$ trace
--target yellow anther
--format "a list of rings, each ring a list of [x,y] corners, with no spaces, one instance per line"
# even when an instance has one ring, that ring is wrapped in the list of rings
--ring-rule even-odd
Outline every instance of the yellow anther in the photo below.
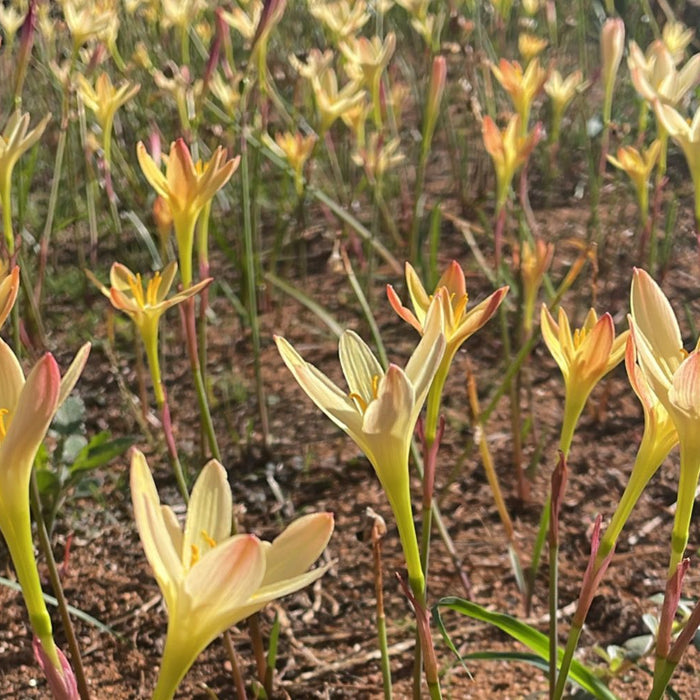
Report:
[[[202,537],[211,548],[213,548],[216,546],[216,542],[206,531],[202,530],[201,533],[200,533]]]
[[[146,296],[146,303],[151,306],[154,306],[158,304],[158,292],[162,280],[160,272],[156,272],[151,280],[148,281]]]
[[[191,546],[191,551],[190,568],[192,568],[198,561],[200,557],[199,549],[197,545],[193,544]]]
[[[363,414],[366,410],[368,405],[360,395],[354,392],[352,392],[347,396],[351,399],[355,400],[359,406],[360,409]]]
[[[368,402],[361,396],[357,393],[353,392],[348,395],[348,398],[356,401],[361,412],[364,414],[368,407]],[[378,375],[374,375],[371,380],[372,396],[371,400],[378,399],[378,390],[381,377]]]
[[[588,331],[584,328],[574,329],[573,340],[573,344],[574,348],[578,349],[585,339]]]
[[[4,439],[6,435],[6,430],[4,416],[9,413],[8,409],[2,408],[0,411],[0,439]]]
[[[135,302],[142,308],[144,307],[144,299],[142,283],[140,274],[138,273],[134,276],[129,277],[128,282]]]

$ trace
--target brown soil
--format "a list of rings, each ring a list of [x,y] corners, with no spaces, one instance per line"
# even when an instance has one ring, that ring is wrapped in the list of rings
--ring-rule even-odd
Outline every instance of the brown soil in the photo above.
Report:
[[[381,685],[373,621],[375,606],[371,549],[365,537],[369,506],[389,523],[384,545],[385,594],[397,698],[409,696],[414,635],[411,612],[392,574],[402,569],[398,541],[387,502],[368,463],[353,444],[314,408],[283,366],[272,341],[273,333],[284,334],[308,359],[339,380],[335,340],[318,319],[294,302],[269,288],[262,294],[262,368],[270,418],[270,450],[262,450],[253,379],[254,373],[249,332],[231,319],[230,307],[222,297],[213,301],[218,314],[210,327],[210,378],[216,424],[244,528],[270,538],[296,515],[313,510],[333,510],[337,527],[326,556],[338,563],[312,588],[271,606],[260,616],[265,633],[278,612],[282,626],[276,685],[279,698],[379,698]],[[114,699],[147,697],[155,682],[166,622],[162,601],[143,554],[133,522],[127,484],[127,461],[124,457],[99,473],[100,489],[96,498],[73,497],[61,513],[55,536],[55,555],[65,561],[63,584],[72,604],[111,627],[111,635],[75,620],[93,697]],[[481,397],[486,398],[503,372],[498,319],[469,341],[453,366],[445,407],[447,426],[439,458],[436,492],[440,507],[471,585],[471,599],[490,608],[522,617],[522,605],[509,561],[505,539],[467,419],[464,375],[468,361],[476,373]],[[597,388],[581,421],[569,460],[570,480],[563,509],[560,566],[561,628],[565,631],[586,563],[591,527],[597,514],[608,520],[625,484],[642,431],[641,410],[620,367]],[[626,526],[611,568],[594,602],[581,643],[581,658],[605,674],[605,664],[591,651],[594,645],[620,644],[646,631],[641,614],[659,610],[648,598],[663,590],[679,460],[674,452],[654,478]],[[487,427],[487,438],[515,522],[519,547],[527,563],[554,461],[563,399],[561,376],[545,347],[537,345],[527,370],[524,410],[534,409],[537,436],[544,445],[527,505],[515,500],[508,404],[503,399]],[[103,349],[108,328],[101,322],[95,331],[97,341],[78,390],[89,408],[89,433],[108,427],[114,435],[142,435],[132,396],[120,392],[119,384],[138,393],[128,324],[118,320],[114,367]],[[470,677],[435,633],[446,698],[538,698],[547,689],[543,673],[529,665],[469,660]],[[610,243],[600,251],[597,282],[580,284],[564,301],[570,316],[580,323],[593,295],[598,311],[611,310],[619,329],[624,328],[634,246],[615,207],[604,223]],[[0,628],[0,698],[48,697],[45,683],[33,658],[20,594],[0,585],[3,624]],[[333,232],[308,239],[309,268],[303,278],[291,268],[284,273],[346,325],[369,337],[346,277],[330,265]],[[200,464],[195,404],[174,314],[166,331],[165,366],[178,442],[191,468]],[[696,285],[697,253],[690,235],[679,228],[677,254],[663,284],[678,313],[687,303],[691,318],[700,318]],[[214,642],[187,675],[178,698],[207,698],[209,689],[222,698],[235,697],[222,645]],[[404,363],[417,337],[392,314],[382,292],[386,282],[402,286],[392,270],[380,265],[373,276],[373,307],[391,359]],[[569,205],[536,214],[544,232],[558,243],[556,281],[576,254],[570,240],[584,240],[588,212]],[[444,619],[460,652],[523,649],[483,623],[447,613]],[[471,300],[479,300],[489,292],[458,229],[448,222],[443,235],[443,265],[453,256],[466,266]],[[465,594],[444,546],[436,534],[430,569],[430,599]],[[625,700],[647,697],[653,655],[628,665],[611,680],[612,690]],[[179,503],[162,446],[151,437],[136,440],[147,451],[164,502]],[[700,695],[700,660],[691,648],[672,683],[683,699]],[[529,621],[546,632],[547,572],[545,556]],[[232,634],[249,680],[255,676],[249,637],[244,625]],[[685,582],[685,594],[695,594],[700,530],[695,522],[690,533],[691,570]],[[50,339],[64,368],[77,342],[54,329]],[[75,300],[67,297],[53,300],[54,323],[76,313]],[[83,304],[105,319],[105,300],[89,289]],[[219,260],[212,274],[225,280],[232,270]],[[532,437],[525,443],[524,460],[531,460],[535,447]],[[56,615],[56,639],[65,649],[65,640]],[[2,574],[13,576],[3,549]]]

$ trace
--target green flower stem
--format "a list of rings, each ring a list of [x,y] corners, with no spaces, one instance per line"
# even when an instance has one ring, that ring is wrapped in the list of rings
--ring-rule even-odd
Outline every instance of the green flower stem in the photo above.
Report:
[[[47,656],[55,667],[61,671],[61,666],[54,642],[51,621],[44,599],[34,554],[28,499],[20,504],[2,502],[2,530],[20,585],[27,610],[32,631],[38,637]]]
[[[680,472],[678,488],[678,496],[671,540],[671,555],[668,573],[668,578],[674,574],[678,565],[682,560],[688,542],[690,522],[695,498],[695,492],[700,474],[700,461],[697,448],[694,444],[688,444],[688,440],[680,442]]]
[[[675,670],[677,663],[670,662],[668,659],[657,659],[654,676],[652,689],[647,700],[661,700],[664,696],[666,688]]]
[[[195,228],[198,216],[193,216],[189,215],[184,217],[175,217],[173,222],[178,252],[178,262],[183,289],[187,289],[192,286],[192,258],[195,232]]]
[[[667,157],[669,133],[662,124],[657,121],[657,136],[660,142],[660,146],[656,177],[657,183],[661,181],[666,174],[667,164]]]
[[[208,253],[209,224],[212,199],[204,206],[197,224],[197,231],[196,244],[200,279],[206,279],[210,274],[210,269]],[[207,340],[207,316],[209,292],[206,286],[200,294],[200,302],[198,328],[198,339],[199,361],[202,368],[204,381],[206,387]]]
[[[558,554],[559,550],[558,537],[556,542],[550,542],[549,555],[549,674],[550,697],[555,697],[554,690],[557,683],[558,627],[557,610],[558,612]],[[555,527],[553,522],[550,515],[550,527]]]
[[[11,195],[11,177],[6,177],[3,181],[0,193],[0,202],[3,212],[3,231],[8,252],[11,256],[15,250],[12,220]]]
[[[172,700],[180,683],[195,660],[198,654],[192,654],[192,645],[185,643],[175,634],[171,634],[170,623],[166,637],[166,642],[161,661],[161,665],[156,686],[153,692],[152,700]]]
[[[668,451],[661,448],[659,451],[636,461],[626,487],[609,524],[602,538],[596,557],[595,565],[597,569],[616,545],[618,538],[639,498],[649,481],[665,458]],[[638,454],[643,455],[642,450],[644,446],[644,438]]]
[[[390,503],[391,508],[395,518],[405,560],[410,588],[418,601],[424,604],[425,600],[425,580],[420,560],[420,555],[414,522],[409,489],[406,482],[406,488],[388,490],[384,488]]]
[[[582,630],[582,626],[572,623],[570,629],[560,667],[555,689],[554,688],[553,700],[560,700],[563,695],[573,657],[579,641]]]
[[[190,297],[184,301],[182,305],[187,342],[186,342],[191,371],[195,385],[203,430],[211,453],[214,458],[221,462],[221,453],[217,441],[200,366],[197,345],[195,303],[194,297]]]
[[[169,458],[175,477],[178,488],[185,503],[189,503],[189,493],[186,480],[172,432],[169,406],[167,402],[165,389],[162,382],[158,349],[158,337],[157,328],[158,320],[155,320],[156,327],[152,333],[141,334],[146,351],[147,359],[157,405],[161,415],[161,420],[168,451]]]
[[[562,424],[560,436],[559,449],[563,454],[565,459],[568,459],[569,452],[578,421],[585,405],[589,394],[583,396],[577,395],[573,395],[575,392],[566,391],[564,416]]]
[[[73,670],[81,700],[89,700],[90,695],[81,656],[79,644],[70,618],[69,607],[62,586],[41,506],[41,499],[35,470],[32,470],[30,485],[30,495],[39,537],[40,546],[45,558],[51,583],[56,599],[71,658],[71,666]],[[60,662],[58,668],[61,669]]]
[[[188,23],[183,23],[180,28],[181,55],[182,65],[190,67],[190,50],[189,27]]]

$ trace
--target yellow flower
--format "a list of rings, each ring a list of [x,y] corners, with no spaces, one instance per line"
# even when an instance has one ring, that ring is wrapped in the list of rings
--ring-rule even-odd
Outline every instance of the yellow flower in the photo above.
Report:
[[[453,260],[438,281],[433,295],[428,295],[414,268],[407,262],[405,266],[406,283],[414,312],[405,307],[391,285],[387,285],[387,296],[394,311],[405,321],[415,328],[423,336],[431,306],[441,306],[446,347],[435,376],[428,398],[428,405],[426,423],[426,433],[428,440],[432,442],[437,424],[443,387],[456,352],[467,339],[487,323],[494,315],[508,291],[508,286],[502,287],[471,309],[467,310],[468,297],[464,272],[458,263]]]
[[[352,160],[358,166],[363,167],[370,183],[373,183],[388,171],[404,161],[404,155],[398,151],[401,139],[397,137],[385,142],[380,134],[375,132],[370,135],[369,141],[364,148],[358,148],[356,152],[352,154]]]
[[[503,88],[509,95],[520,118],[520,125],[521,135],[524,135],[528,128],[530,111],[534,99],[541,90],[547,78],[547,71],[540,66],[539,60],[535,58],[529,63],[524,71],[517,61],[500,60],[498,66],[491,64],[491,69],[494,75]]]
[[[335,121],[348,111],[364,100],[364,92],[355,81],[349,81],[339,92],[336,73],[333,68],[328,67],[324,69],[317,75],[311,79],[311,83],[314,95],[317,110],[319,117],[319,123],[318,130],[321,135],[325,134]]]
[[[95,113],[95,117],[102,130],[105,159],[110,163],[110,149],[112,128],[114,117],[118,109],[135,96],[140,88],[140,84],[132,85],[127,81],[121,84],[117,90],[106,72],[102,72],[97,78],[94,88],[83,75],[78,75],[78,88],[84,104]]]
[[[350,78],[368,87],[372,90],[382,72],[388,64],[394,52],[396,45],[396,35],[390,31],[382,41],[376,34],[369,39],[366,37],[352,38],[340,44],[340,48],[347,61],[346,69]]]
[[[129,315],[136,326],[142,338],[153,377],[154,389],[159,407],[163,404],[165,399],[161,383],[158,356],[158,337],[160,316],[170,308],[193,296],[210,284],[212,279],[208,278],[177,293],[171,297],[166,299],[168,293],[173,283],[177,270],[177,263],[172,262],[164,268],[162,274],[157,271],[144,287],[140,274],[135,274],[125,266],[119,263],[114,263],[110,271],[111,288],[107,288],[98,281],[91,272],[86,271],[87,275],[110,300],[113,306]]]
[[[633,84],[637,92],[646,100],[651,103],[658,99],[663,103],[675,107],[680,103],[689,91],[693,89],[700,81],[700,54],[695,55],[678,71],[676,64],[670,51],[662,41],[653,41],[645,55],[633,40],[629,46],[628,65]]]
[[[546,243],[541,239],[536,239],[534,248],[528,241],[524,241],[522,246],[514,251],[513,257],[515,266],[519,267],[522,284],[523,296],[523,324],[527,336],[531,335],[536,298],[545,274],[551,263],[555,246],[551,243]]]
[[[600,565],[612,550],[633,508],[647,484],[672,449],[678,442],[678,434],[674,424],[665,408],[651,389],[636,359],[637,354],[632,336],[628,336],[626,346],[625,363],[630,383],[642,405],[644,416],[644,430],[633,468],[626,487],[608,527],[601,541],[600,548],[596,555],[596,562]]]
[[[26,10],[21,12],[11,6],[7,6],[3,4],[0,8],[0,26],[2,27],[5,38],[3,44],[7,48],[11,47],[14,41],[15,36],[17,32],[22,26],[25,20],[26,14]]]
[[[616,167],[626,172],[634,184],[642,216],[642,221],[646,222],[648,214],[648,195],[649,179],[658,159],[662,143],[657,139],[646,149],[639,151],[631,146],[620,147],[617,152],[617,158],[611,155],[607,156],[608,161]]]
[[[511,116],[508,125],[503,131],[499,130],[489,115],[485,116],[482,123],[482,136],[486,150],[492,158],[496,174],[497,185],[496,192],[496,210],[500,211],[506,203],[513,177],[526,162],[541,136],[541,130],[538,125],[528,134],[520,136],[520,118],[516,114]]]
[[[222,16],[225,22],[242,36],[248,42],[252,42],[254,36],[262,14],[263,4],[262,0],[253,0],[247,4],[247,10],[240,7],[235,7],[230,11],[223,11]]]
[[[0,527],[11,556],[28,610],[31,627],[55,668],[60,670],[61,666],[52,636],[51,620],[48,614],[34,557],[30,517],[29,488],[31,472],[37,451],[58,408],[65,400],[77,381],[88,357],[90,345],[86,344],[80,349],[62,380],[56,362],[50,352],[43,356],[26,379],[19,362],[9,346],[0,339]]]
[[[9,315],[14,305],[18,293],[20,280],[20,272],[19,267],[15,266],[9,274],[3,275],[0,285],[0,327]]]
[[[685,156],[694,186],[695,196],[695,214],[696,224],[700,222],[700,109],[697,109],[692,121],[688,123],[673,107],[664,104],[657,100],[654,105],[657,118],[676,143],[681,147]]]
[[[183,139],[179,139],[171,144],[165,175],[160,169],[148,153],[142,142],[137,144],[137,156],[144,175],[154,189],[168,204],[173,220],[178,250],[183,286],[187,288],[192,284],[192,259],[195,225],[203,208],[228,181],[238,165],[240,158],[226,160],[226,150],[219,146],[206,164],[199,161],[194,165],[188,148]]]
[[[303,169],[306,162],[312,153],[318,137],[313,133],[303,136],[300,131],[293,134],[289,132],[285,132],[280,134],[276,134],[274,143],[282,156],[285,158],[294,171],[295,175],[295,187],[298,195],[301,195],[303,191]]]
[[[353,331],[345,331],[339,342],[340,363],[350,392],[345,392],[314,366],[304,360],[283,337],[275,337],[278,349],[285,363],[301,387],[311,399],[332,421],[352,438],[371,462],[386,494],[395,516],[412,587],[416,590],[423,590],[424,584],[411,506],[408,459],[416,422],[445,349],[445,338],[442,332],[442,311],[440,305],[432,305],[424,324],[424,334],[404,370],[392,363],[385,372],[366,344]]]
[[[200,12],[206,8],[206,2],[203,0],[162,0],[161,5],[161,22],[163,27],[167,28],[171,26],[182,29],[188,29],[194,23]]]
[[[623,20],[619,18],[609,18],[603,25],[600,38],[601,50],[601,65],[602,81],[604,88],[604,96],[603,119],[605,125],[609,124],[611,115],[613,90],[616,76],[618,71],[624,48],[625,28]]]
[[[212,93],[222,104],[228,116],[234,118],[237,114],[240,101],[241,93],[239,89],[240,84],[244,77],[242,73],[236,73],[232,80],[224,79],[222,75],[217,71],[212,74],[208,86]]]
[[[62,6],[65,20],[73,39],[73,49],[75,53],[88,41],[94,39],[113,39],[119,23],[118,16],[116,9],[110,2],[97,2],[85,0],[62,0]]]
[[[662,31],[662,40],[670,52],[676,64],[680,63],[683,59],[687,47],[693,39],[695,32],[687,27],[680,21],[671,21],[666,23]]]
[[[518,50],[526,64],[539,55],[548,46],[548,41],[535,35],[525,32],[521,32],[518,37]]]
[[[428,294],[414,268],[407,262],[405,266],[406,283],[414,312],[405,307],[391,285],[387,285],[387,295],[393,310],[423,336],[425,332],[425,326],[433,299],[437,299],[442,309],[446,347],[442,362],[448,365],[461,345],[492,318],[508,292],[508,286],[501,287],[471,309],[467,309],[469,298],[467,292],[464,272],[458,262],[453,260],[437,282],[433,296]],[[445,293],[439,294],[443,288]]]
[[[544,90],[551,100],[552,106],[552,131],[550,139],[551,143],[557,143],[559,139],[562,118],[565,110],[581,88],[583,80],[583,75],[581,70],[576,70],[564,79],[558,70],[552,70],[544,85]]]
[[[557,324],[547,308],[543,303],[541,315],[541,328],[544,341],[563,374],[565,385],[565,409],[561,433],[560,449],[567,457],[578,419],[592,390],[601,379],[623,359],[628,330],[616,337],[612,317],[606,312],[599,320],[593,308],[589,310],[583,326],[572,334],[567,315],[560,307]]]
[[[356,0],[352,3],[347,0],[337,0],[331,3],[324,0],[312,0],[309,4],[309,10],[313,16],[324,24],[332,36],[335,44],[357,34],[370,18],[370,14],[367,10],[367,6],[365,0]]]
[[[35,145],[42,135],[51,117],[50,113],[45,116],[35,128],[28,132],[30,117],[29,113],[22,113],[17,109],[10,117],[0,138],[0,200],[3,210],[4,231],[6,244],[10,253],[14,252],[14,239],[12,234],[11,217],[11,183],[13,170],[20,157],[28,150]]]
[[[677,430],[680,447],[681,459],[677,506],[672,537],[669,576],[673,574],[684,553],[700,469],[700,354],[697,346],[689,355],[684,349],[678,323],[669,301],[649,274],[640,269],[634,269],[631,291],[631,312],[630,323],[639,366],[652,392],[667,411]]]
[[[333,516],[329,512],[307,515],[295,521],[271,544],[249,534],[230,536],[232,517],[232,499],[226,471],[218,461],[212,459],[202,470],[193,488],[183,531],[171,507],[162,506],[148,465],[142,453],[135,449],[131,461],[131,490],[135,518],[144,551],[163,595],[168,614],[168,629],[158,682],[153,696],[154,700],[169,699],[198,655],[223,631],[262,608],[270,601],[297,591],[322,576],[330,565],[307,571],[325,549],[333,530]]]

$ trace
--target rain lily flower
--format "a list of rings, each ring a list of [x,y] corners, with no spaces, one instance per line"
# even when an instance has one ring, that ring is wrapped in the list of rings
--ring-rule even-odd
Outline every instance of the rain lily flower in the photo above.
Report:
[[[400,141],[398,137],[385,141],[380,134],[373,132],[369,138],[369,142],[363,148],[359,148],[352,154],[351,158],[356,165],[363,167],[370,183],[374,183],[381,178],[388,171],[404,161],[404,155],[399,151]]]
[[[162,0],[161,7],[161,23],[163,28],[173,27],[183,30],[188,30],[191,25],[195,22],[198,16],[206,7],[204,0]]]
[[[628,330],[616,337],[612,317],[606,312],[599,320],[593,308],[589,310],[583,326],[572,334],[568,318],[564,310],[560,306],[557,324],[543,303],[541,314],[541,328],[543,337],[548,348],[563,374],[565,383],[565,409],[561,432],[560,449],[567,458],[578,419],[593,388],[602,378],[623,359]]]
[[[20,272],[19,267],[15,266],[10,273],[4,276],[0,282],[0,327],[9,315],[14,305],[18,293],[20,280]]]
[[[355,81],[350,81],[339,91],[335,70],[329,67],[323,70],[316,76],[311,79],[311,83],[319,119],[318,131],[320,135],[324,135],[336,120],[341,117],[347,111],[351,109],[364,100],[364,92]]]
[[[56,412],[72,390],[80,375],[89,355],[90,345],[86,344],[80,349],[62,380],[57,363],[50,353],[45,354],[35,366],[26,379],[18,359],[8,345],[0,339],[0,530],[4,537],[14,565],[28,612],[31,627],[52,665],[62,674],[60,659],[53,640],[51,622],[43,596],[35,559],[31,527],[29,495],[30,477],[35,457]]]
[[[628,62],[631,78],[636,90],[645,101],[640,107],[642,124],[646,119],[646,110],[648,105],[654,105],[656,100],[675,109],[685,97],[700,81],[700,53],[694,56],[678,71],[673,55],[663,41],[653,41],[645,55],[634,41],[630,42]],[[666,172],[666,155],[669,132],[663,119],[657,112],[656,116],[658,137],[661,143],[661,149],[659,157],[659,173],[661,177]]]
[[[310,13],[324,25],[331,34],[334,45],[355,36],[370,19],[370,14],[367,10],[366,0],[356,0],[352,3],[347,0],[338,0],[331,2],[324,0],[313,0],[308,3]]]
[[[583,75],[581,70],[576,70],[564,79],[558,70],[552,70],[544,85],[544,90],[551,100],[552,109],[550,143],[558,143],[560,136],[561,124],[564,112],[581,88],[583,81]]]
[[[75,55],[85,43],[93,39],[113,39],[119,22],[116,6],[112,7],[104,3],[88,2],[84,0],[62,0],[61,5],[66,23],[73,39],[73,50]]]
[[[665,408],[651,389],[637,360],[637,354],[631,334],[626,342],[625,364],[630,383],[642,405],[644,416],[644,430],[642,438],[628,483],[602,539],[597,555],[596,562],[600,565],[613,548],[633,508],[647,484],[672,449],[678,442],[678,434],[674,424]]]
[[[673,139],[681,148],[685,156],[694,186],[695,198],[695,210],[696,232],[700,238],[700,109],[697,110],[690,124],[672,107],[657,100],[654,104],[655,111],[657,118]]]
[[[686,27],[681,21],[669,21],[664,26],[662,32],[662,41],[671,53],[676,64],[679,64],[683,59],[686,49],[694,37],[695,31]]]
[[[424,580],[412,514],[408,464],[411,443],[416,422],[445,349],[445,339],[443,332],[442,306],[433,303],[425,319],[423,336],[404,370],[392,363],[385,372],[366,344],[353,332],[348,330],[340,337],[339,348],[340,363],[350,391],[343,391],[314,366],[304,360],[285,338],[277,336],[275,340],[283,360],[301,387],[311,399],[332,421],[352,438],[371,462],[386,494],[395,516],[408,570],[410,586],[421,594],[424,590]]]
[[[179,139],[171,144],[165,174],[159,169],[141,141],[137,146],[137,156],[143,172],[150,184],[169,206],[173,221],[177,243],[183,286],[188,289],[192,282],[192,254],[194,242],[195,225],[204,207],[227,182],[237,168],[240,158],[226,160],[226,150],[219,146],[209,161],[204,164],[200,161],[193,163],[189,150],[183,139]]]
[[[110,300],[113,306],[129,315],[136,326],[143,341],[152,375],[157,403],[161,408],[165,400],[160,374],[158,354],[158,334],[160,318],[168,309],[194,296],[210,284],[212,279],[208,278],[175,294],[171,298],[166,298],[172,286],[177,270],[177,263],[171,261],[162,272],[156,272],[144,287],[141,275],[135,274],[125,266],[119,263],[114,263],[110,271],[110,288],[105,287],[89,271],[85,272],[91,280]]]
[[[639,151],[632,146],[625,146],[618,148],[617,157],[608,155],[607,160],[617,168],[625,171],[632,181],[636,192],[641,214],[642,224],[646,225],[649,207],[648,189],[650,176],[657,162],[661,147],[661,142],[657,139],[646,149]]]
[[[514,266],[519,267],[523,293],[523,325],[526,335],[531,336],[536,298],[546,273],[552,261],[554,250],[554,245],[541,239],[536,239],[534,247],[526,239],[519,249],[513,251]]]
[[[656,41],[652,43],[644,54],[635,42],[631,41],[629,47],[628,65],[633,84],[637,92],[651,104],[657,99],[663,103],[675,107],[680,104],[686,94],[700,82],[700,54],[694,55],[680,71],[676,67],[676,63],[671,53],[662,41]]]
[[[488,322],[496,312],[508,291],[508,286],[501,287],[480,303],[468,310],[468,297],[464,272],[460,265],[453,260],[438,281],[433,295],[428,295],[416,271],[408,262],[405,266],[406,283],[414,311],[412,312],[403,305],[399,297],[391,285],[387,285],[387,296],[394,311],[422,335],[424,335],[431,304],[441,306],[444,320],[444,332],[446,343],[445,351],[435,376],[428,400],[428,416],[426,420],[426,435],[430,438],[436,427],[442,391],[451,364],[457,351],[466,340]]]
[[[306,163],[313,151],[317,140],[316,134],[312,133],[305,136],[300,132],[286,132],[276,134],[274,141],[264,138],[266,145],[286,160],[294,171],[294,179],[297,195],[301,196],[304,189],[303,170]]]
[[[516,173],[526,162],[541,137],[541,129],[538,124],[530,133],[524,136],[520,135],[520,118],[516,115],[512,115],[507,126],[503,131],[499,130],[489,115],[483,118],[482,129],[482,136],[486,150],[492,158],[496,174],[497,185],[496,190],[496,211],[499,212],[505,206],[512,181]]]
[[[614,84],[621,60],[624,48],[625,28],[623,20],[619,18],[608,18],[601,29],[601,68],[604,91],[603,121],[606,126],[610,124]]]
[[[535,58],[529,62],[524,72],[519,62],[500,59],[498,66],[491,64],[491,69],[494,75],[505,91],[509,94],[519,118],[520,136],[524,136],[527,132],[531,107],[534,99],[541,90],[547,78],[547,71],[540,66],[539,60]]]
[[[98,76],[94,86],[82,75],[78,75],[78,88],[84,104],[95,113],[95,117],[102,130],[103,147],[106,161],[110,163],[112,128],[115,114],[119,108],[134,97],[140,88],[139,84],[131,85],[128,81],[123,83],[117,88],[113,85],[109,76],[105,71]]]
[[[383,41],[376,35],[369,39],[365,37],[354,38],[344,42],[339,47],[347,60],[346,69],[348,76],[359,85],[364,85],[369,89],[373,103],[375,123],[379,126],[381,125],[381,110],[380,87],[382,73],[388,64],[394,52],[396,45],[396,35],[391,32],[386,35]]]
[[[179,684],[198,655],[222,632],[260,609],[270,601],[297,591],[321,577],[330,565],[307,571],[325,549],[333,530],[333,516],[329,512],[307,515],[295,521],[273,542],[265,542],[250,534],[230,535],[232,516],[232,496],[225,469],[214,459],[205,465],[193,488],[183,530],[172,509],[161,504],[149,467],[143,454],[135,449],[131,461],[131,487],[134,515],[144,550],[162,593],[168,613],[168,629],[158,681],[153,696],[154,700],[171,699]]]
[[[668,413],[678,433],[681,459],[678,498],[671,543],[671,558],[668,575],[673,575],[684,554],[700,468],[700,357],[697,346],[690,354],[685,351],[677,320],[669,301],[649,274],[640,269],[634,269],[631,291],[631,312],[630,323],[639,366],[651,390]]]
[[[26,12],[19,12],[15,7],[2,5],[0,8],[0,26],[2,28],[5,39],[3,43],[6,47],[10,48],[13,44],[16,33],[22,26],[25,20]]]
[[[444,56],[436,56],[433,60],[427,98],[425,103],[422,140],[421,149],[421,158],[423,162],[428,155],[439,113],[441,103],[445,88],[447,71],[446,61]]]
[[[541,53],[549,45],[547,40],[536,36],[527,32],[521,32],[518,37],[518,50],[525,62],[527,64]]]
[[[28,132],[30,114],[16,110],[10,117],[0,138],[0,204],[3,210],[3,217],[5,241],[10,254],[14,252],[14,238],[12,232],[11,201],[11,185],[13,169],[21,156],[36,144],[41,137],[51,117],[50,113],[45,115],[35,128]]]

